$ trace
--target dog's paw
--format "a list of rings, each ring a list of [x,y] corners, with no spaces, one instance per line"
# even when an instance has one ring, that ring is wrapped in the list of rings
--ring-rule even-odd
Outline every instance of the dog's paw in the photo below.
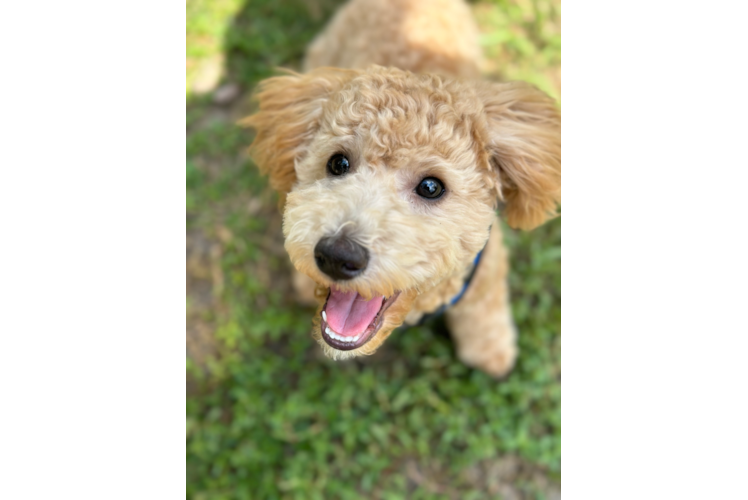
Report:
[[[489,359],[479,366],[477,368],[491,376],[498,379],[504,379],[510,374],[514,366],[516,358],[516,354],[513,350],[512,352],[501,352]]]
[[[509,375],[515,364],[517,353],[517,349],[513,344],[499,349],[495,349],[480,351],[467,352],[463,351],[458,353],[460,360],[467,365],[479,370],[497,379],[504,379]]]

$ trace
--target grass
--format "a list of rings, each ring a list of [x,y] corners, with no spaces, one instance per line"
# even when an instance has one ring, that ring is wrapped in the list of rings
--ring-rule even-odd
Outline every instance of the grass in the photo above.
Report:
[[[222,80],[248,91],[277,66],[297,66],[307,43],[322,26],[338,2],[288,2],[221,0],[187,0],[187,112],[188,344],[187,454],[188,498],[200,499],[333,498],[499,498],[503,497],[542,498],[557,490],[560,466],[560,219],[527,234],[506,229],[506,241],[512,252],[511,290],[521,352],[517,366],[507,381],[499,383],[459,363],[442,321],[396,332],[374,357],[336,364],[323,358],[309,335],[311,310],[298,307],[290,297],[289,262],[283,250],[276,196],[243,153],[252,136],[233,124],[246,110],[241,100],[231,105],[214,105],[210,93],[190,87],[206,61],[222,61]],[[525,78],[557,97],[560,93],[556,79],[560,65],[558,4],[554,2],[473,2],[484,37],[490,78]],[[190,347],[190,331],[210,331],[209,340],[200,348]]]

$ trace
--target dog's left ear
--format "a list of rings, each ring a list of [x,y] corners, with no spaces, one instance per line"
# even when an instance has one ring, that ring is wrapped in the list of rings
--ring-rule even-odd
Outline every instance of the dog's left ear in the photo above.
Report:
[[[358,74],[356,71],[330,68],[319,68],[304,75],[291,72],[287,75],[270,78],[261,82],[254,96],[259,104],[259,111],[241,121],[240,125],[255,128],[256,135],[249,151],[251,156],[262,173],[269,175],[270,183],[282,196],[289,192],[296,180],[295,163],[305,155],[308,145],[318,130],[318,124],[324,104],[333,93]]]
[[[478,95],[483,103],[486,117],[486,135],[485,140],[489,156],[490,166],[497,178],[499,197],[505,202],[504,215],[508,224],[512,227],[528,230],[536,227],[555,215],[561,195],[561,154],[560,113],[554,101],[543,92],[524,82],[482,83],[477,86]]]

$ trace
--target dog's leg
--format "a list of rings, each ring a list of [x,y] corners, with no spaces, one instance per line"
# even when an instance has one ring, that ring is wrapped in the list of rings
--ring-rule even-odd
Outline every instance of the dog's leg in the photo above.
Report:
[[[447,311],[446,320],[456,345],[458,356],[465,364],[479,369],[495,377],[501,377],[509,373],[513,366],[517,354],[516,333],[509,303],[508,282],[508,255],[502,241],[500,225],[497,219],[492,228],[490,237],[470,286],[461,300]]]

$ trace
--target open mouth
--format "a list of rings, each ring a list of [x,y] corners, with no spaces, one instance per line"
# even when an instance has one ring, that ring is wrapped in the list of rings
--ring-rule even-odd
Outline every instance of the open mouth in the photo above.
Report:
[[[386,299],[383,295],[374,296],[369,301],[356,292],[344,292],[332,286],[321,314],[321,334],[327,344],[339,350],[351,350],[362,346],[373,337],[382,325],[385,311],[397,298],[401,292],[398,292]]]

